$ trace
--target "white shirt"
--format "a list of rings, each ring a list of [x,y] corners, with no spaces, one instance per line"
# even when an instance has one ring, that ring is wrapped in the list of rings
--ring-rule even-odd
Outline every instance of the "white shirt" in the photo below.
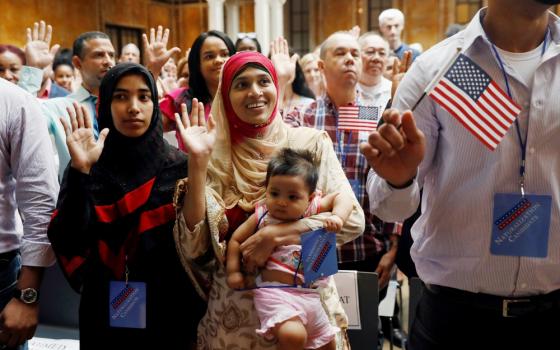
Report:
[[[46,125],[39,106],[35,98],[15,85],[0,78],[0,254],[20,248],[23,266],[50,266],[56,261],[46,234],[51,215],[55,207],[59,188],[52,156],[53,152]]]
[[[490,151],[469,132],[452,116],[428,97],[421,102],[414,113],[417,125],[426,135],[426,155],[420,166],[417,181],[407,189],[392,190],[387,183],[371,172],[368,179],[371,207],[381,219],[388,221],[405,218],[414,212],[418,202],[418,187],[423,184],[422,215],[412,228],[412,235],[415,241],[411,250],[420,277],[427,283],[443,285],[469,291],[506,296],[523,296],[550,292],[560,288],[560,101],[555,95],[560,89],[560,19],[550,12],[549,18],[550,40],[547,49],[534,73],[532,90],[520,74],[509,67],[505,67],[514,100],[522,106],[522,111],[518,117],[522,136],[528,132],[525,189],[530,194],[545,194],[553,196],[547,258],[498,256],[490,254],[494,193],[519,193],[520,146],[513,125],[495,151]],[[491,76],[496,83],[506,90],[503,75],[480,21],[482,9],[462,32],[436,45],[418,58],[400,84],[393,106],[401,111],[411,108],[441,67],[450,60],[458,47]]]
[[[523,80],[522,80],[528,87],[532,87],[534,74],[541,61],[541,56],[543,48],[544,42],[536,48],[528,52],[518,53],[509,52],[496,47],[496,49],[500,55],[504,65],[513,71],[517,72]]]
[[[383,112],[388,102],[391,98],[391,92],[392,82],[386,78],[382,77],[380,82],[373,86],[368,86],[361,83],[358,84],[358,88],[360,103],[362,105],[371,106],[375,106],[380,107],[380,113]]]

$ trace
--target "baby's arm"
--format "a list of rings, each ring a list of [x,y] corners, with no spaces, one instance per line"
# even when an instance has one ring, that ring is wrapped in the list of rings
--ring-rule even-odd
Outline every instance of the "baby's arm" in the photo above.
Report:
[[[257,219],[255,214],[253,214],[241,225],[235,230],[229,242],[228,241],[226,264],[227,282],[228,286],[233,289],[239,289],[244,288],[244,277],[241,272],[240,249],[240,245],[249,237],[254,233],[257,226]]]
[[[327,195],[322,198],[320,203],[319,212],[327,212],[329,211],[333,214],[325,220],[325,229],[328,231],[337,233],[341,231],[342,227],[350,215],[353,209],[354,203],[353,197],[341,192],[335,192]]]

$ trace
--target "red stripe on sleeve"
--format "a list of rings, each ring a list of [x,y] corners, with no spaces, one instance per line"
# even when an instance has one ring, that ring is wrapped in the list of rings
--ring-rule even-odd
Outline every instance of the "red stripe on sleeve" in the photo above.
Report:
[[[128,193],[116,202],[115,204],[94,206],[99,221],[105,223],[111,223],[119,217],[124,216],[134,211],[144,204],[148,199],[155,181],[155,177],[144,184]]]
[[[176,217],[175,210],[172,203],[171,203],[149,211],[143,212],[140,216],[138,228],[138,234],[142,233],[156,227],[167,223],[167,222],[175,220]]]
[[[60,256],[60,261],[63,268],[68,276],[71,276],[77,268],[78,268],[85,262],[85,258],[80,256],[75,256],[70,259],[66,258],[67,257]]]

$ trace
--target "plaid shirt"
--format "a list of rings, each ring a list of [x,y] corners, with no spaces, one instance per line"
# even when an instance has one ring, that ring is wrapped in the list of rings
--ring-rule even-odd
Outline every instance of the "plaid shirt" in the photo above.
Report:
[[[370,133],[362,131],[337,131],[338,112],[334,104],[326,94],[312,103],[302,112],[295,110],[284,118],[286,123],[294,127],[305,126],[326,131],[332,140],[337,156],[355,193],[358,200],[364,211],[365,217],[365,230],[361,236],[350,242],[338,248],[338,258],[340,263],[369,260],[373,257],[383,252],[388,244],[391,234],[400,234],[401,225],[397,223],[385,223],[370,212],[368,195],[365,188],[369,167],[365,158],[359,150],[359,144],[366,141]]]

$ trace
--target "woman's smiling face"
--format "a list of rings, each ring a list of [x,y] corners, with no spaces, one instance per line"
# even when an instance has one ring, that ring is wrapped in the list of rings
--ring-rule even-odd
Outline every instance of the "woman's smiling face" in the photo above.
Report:
[[[270,117],[275,107],[277,99],[277,91],[271,76],[267,71],[253,67],[248,67],[235,77],[232,83],[229,93],[229,98],[233,109],[237,116],[243,121],[250,124],[258,125],[266,123]]]

